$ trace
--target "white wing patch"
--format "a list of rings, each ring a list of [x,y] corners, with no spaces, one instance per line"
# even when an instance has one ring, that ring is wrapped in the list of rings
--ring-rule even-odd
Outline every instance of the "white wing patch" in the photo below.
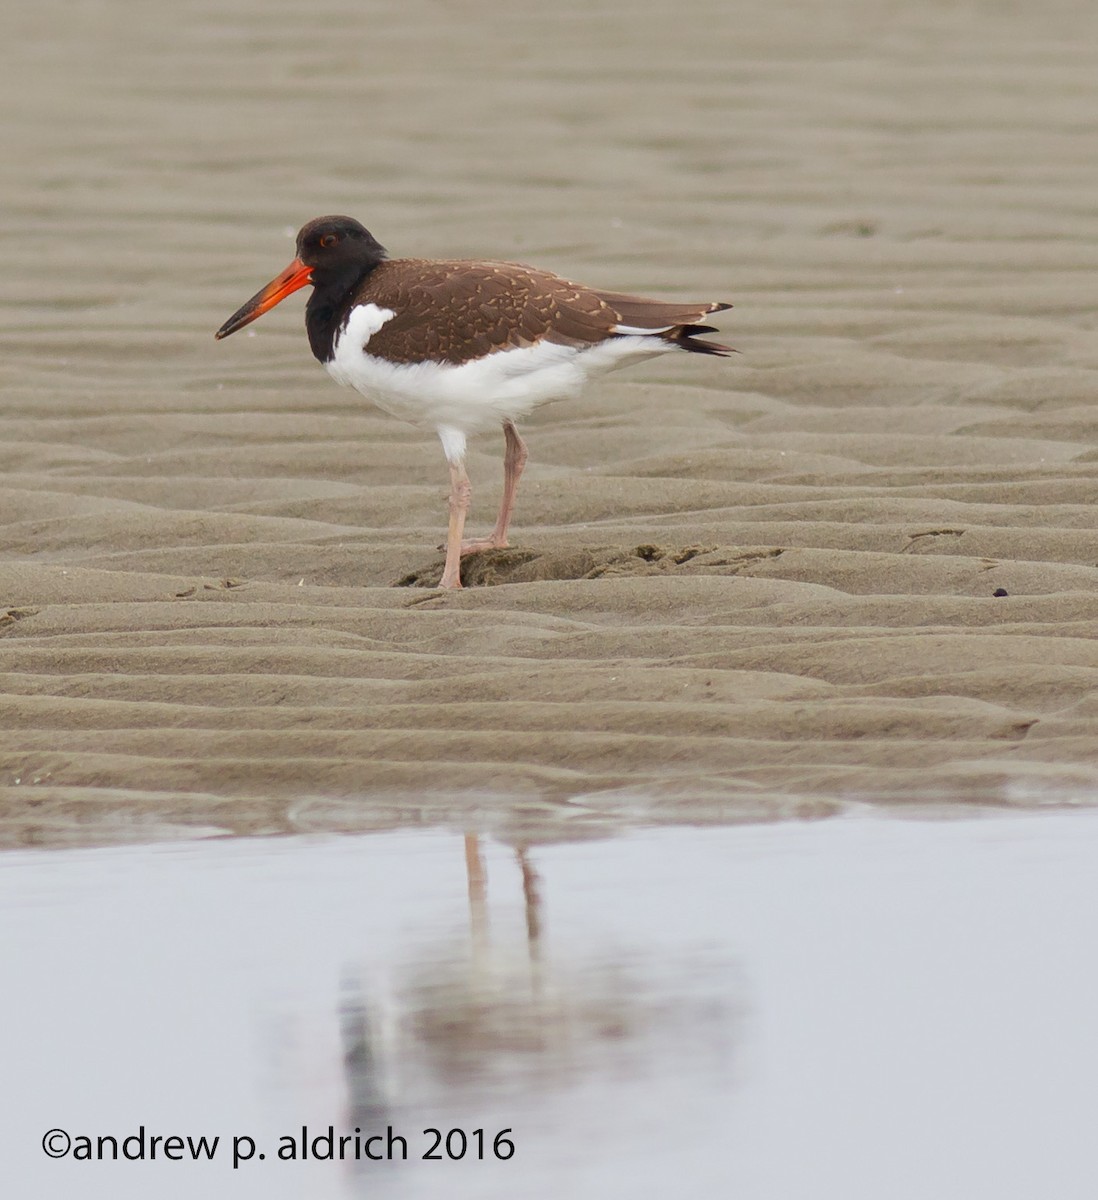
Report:
[[[611,332],[623,335],[646,336],[657,335],[669,331],[675,327],[673,325],[651,328],[644,328],[620,324],[613,327]]]

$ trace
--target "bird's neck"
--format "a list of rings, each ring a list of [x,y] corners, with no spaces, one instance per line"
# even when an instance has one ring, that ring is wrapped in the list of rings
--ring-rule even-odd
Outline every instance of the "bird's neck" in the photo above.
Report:
[[[332,361],[335,340],[362,285],[379,264],[379,260],[347,265],[334,270],[328,269],[321,273],[314,272],[312,293],[306,305],[305,322],[310,345],[314,355],[322,364]]]

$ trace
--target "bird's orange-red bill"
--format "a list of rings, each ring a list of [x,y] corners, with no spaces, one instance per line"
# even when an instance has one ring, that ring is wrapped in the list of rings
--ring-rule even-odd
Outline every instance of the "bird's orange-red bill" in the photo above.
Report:
[[[215,335],[216,340],[224,338],[250,323],[291,294],[311,282],[311,268],[296,258],[287,268],[249,300],[227,320]]]

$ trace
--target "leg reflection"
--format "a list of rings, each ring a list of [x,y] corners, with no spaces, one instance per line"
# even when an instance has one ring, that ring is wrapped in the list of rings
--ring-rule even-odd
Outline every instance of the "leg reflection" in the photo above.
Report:
[[[516,857],[521,872],[528,948],[531,963],[536,967],[541,967],[542,905],[540,889],[540,878],[529,859],[527,847],[521,846],[516,849]]]

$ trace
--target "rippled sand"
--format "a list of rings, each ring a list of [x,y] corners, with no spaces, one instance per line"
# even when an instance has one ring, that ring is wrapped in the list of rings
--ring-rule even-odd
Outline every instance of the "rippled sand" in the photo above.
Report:
[[[205,829],[371,828],[470,813],[530,836],[557,836],[630,819],[691,820],[830,812],[846,800],[1013,804],[1092,801],[1098,792],[1098,317],[1098,9],[1085,5],[813,3],[656,5],[406,4],[370,10],[354,3],[151,6],[108,0],[95,6],[27,5],[10,14],[4,92],[4,265],[0,511],[0,842],[109,840]],[[211,332],[292,256],[291,234],[305,218],[333,210],[359,216],[395,254],[518,258],[609,289],[736,303],[721,329],[742,354],[730,361],[676,355],[619,374],[527,422],[530,455],[510,551],[472,564],[464,594],[424,591],[440,570],[447,479],[438,441],[335,387],[309,356],[297,297],[223,345]],[[499,497],[501,438],[472,443],[473,529],[489,526]]]

